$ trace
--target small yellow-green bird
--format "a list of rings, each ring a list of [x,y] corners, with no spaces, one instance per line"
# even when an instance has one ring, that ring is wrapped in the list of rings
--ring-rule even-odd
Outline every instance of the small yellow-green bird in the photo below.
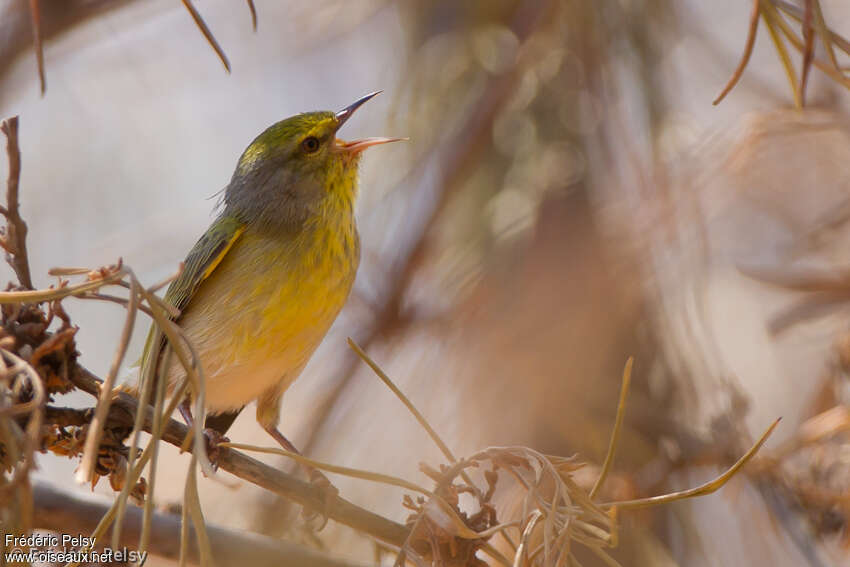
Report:
[[[205,404],[209,417],[205,425],[222,436],[243,407],[256,399],[258,423],[288,451],[296,449],[278,430],[281,399],[286,390],[298,376],[342,308],[350,292],[359,263],[360,249],[353,208],[358,189],[358,167],[362,150],[400,138],[368,138],[346,142],[335,137],[338,130],[360,106],[381,91],[363,97],[342,110],[303,113],[278,122],[259,135],[242,154],[223,197],[223,210],[187,256],[182,273],[169,287],[164,298],[180,311],[176,321],[196,348],[205,374]],[[165,342],[152,349],[153,328],[143,358],[143,368],[159,360]],[[165,376],[171,388],[184,374],[175,356]],[[192,420],[187,399],[180,408],[188,422]]]

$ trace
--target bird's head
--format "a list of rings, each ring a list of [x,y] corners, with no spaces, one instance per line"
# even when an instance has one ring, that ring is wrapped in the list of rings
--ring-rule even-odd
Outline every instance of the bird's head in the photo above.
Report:
[[[371,146],[397,141],[402,138],[366,138],[347,142],[337,138],[337,132],[359,107],[381,91],[364,96],[339,112],[323,111],[304,113],[287,118],[269,127],[248,146],[240,158],[236,170],[226,191],[224,201],[228,212],[249,223],[254,222],[271,227],[280,226],[297,229],[311,217],[327,209],[323,204],[331,202],[342,207],[350,207],[356,194],[357,172],[361,152]]]

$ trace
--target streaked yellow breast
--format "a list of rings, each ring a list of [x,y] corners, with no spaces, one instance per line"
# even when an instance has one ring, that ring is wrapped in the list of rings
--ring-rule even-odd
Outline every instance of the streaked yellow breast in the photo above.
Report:
[[[298,234],[274,235],[262,234],[248,227],[212,274],[202,285],[181,318],[181,325],[198,348],[207,379],[206,388],[207,408],[213,411],[237,409],[279,384],[294,380],[325,335],[347,299],[353,283],[359,261],[359,242],[353,220],[349,214],[346,222],[329,222],[322,217]]]

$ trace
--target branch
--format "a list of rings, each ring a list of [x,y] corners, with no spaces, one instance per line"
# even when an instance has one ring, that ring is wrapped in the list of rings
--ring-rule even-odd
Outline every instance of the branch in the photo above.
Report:
[[[358,567],[358,564],[329,557],[325,554],[295,544],[248,532],[234,530],[208,524],[207,528],[218,567],[249,565],[260,567]],[[74,535],[88,535],[95,529],[100,518],[107,513],[109,506],[91,499],[82,498],[40,481],[34,487],[34,527]],[[178,516],[157,513],[153,515],[150,550],[155,555],[175,560],[179,558],[180,542],[180,521]],[[125,517],[122,544],[138,548],[142,524],[142,510],[138,508],[128,509]],[[190,556],[192,562],[198,563],[199,557],[197,543],[193,538]]]
[[[82,283],[46,289],[37,290],[0,292],[0,305],[5,304],[38,303],[59,300],[69,296],[87,293],[108,285],[119,285],[121,280],[128,274],[122,267],[116,266],[115,268],[95,279],[90,279]]]
[[[26,243],[27,226],[19,214],[19,184],[21,164],[18,142],[18,117],[14,116],[0,123],[0,128],[7,139],[7,152],[9,167],[9,175],[7,183],[7,199],[6,208],[0,211],[6,218],[7,224],[5,233],[0,244],[7,252],[7,260],[15,272],[21,285],[27,289],[34,289],[30,273]]]
[[[183,5],[188,11],[199,29],[215,52],[226,69],[227,73],[231,73],[231,67],[228,59],[215,37],[199,13],[190,0],[182,0]],[[253,7],[253,2],[249,2],[249,10],[251,10],[253,25],[256,30],[256,16]]]
[[[233,449],[221,448],[217,462],[220,468],[238,477],[275,493],[338,522],[396,547],[403,545],[409,531],[404,525],[394,522],[339,497],[333,497],[326,506],[327,491],[319,487],[276,469]],[[111,417],[125,421],[131,426],[138,407],[137,399],[124,392],[119,392],[110,409]],[[162,440],[181,448],[189,431],[186,426],[172,419],[162,433]],[[84,368],[80,367],[80,374],[74,378],[76,386],[97,397],[100,388],[101,380]],[[150,433],[153,423],[153,408],[148,406],[145,410],[143,429]]]
[[[749,62],[754,47],[760,15],[760,0],[753,0],[753,4],[745,47],[744,51],[733,74],[718,96],[712,102],[713,105],[718,105],[734,87],[737,84]]]
[[[37,63],[41,94],[44,95],[46,90],[46,85],[44,59],[41,21],[39,0],[29,0],[31,22],[33,41],[36,54]]]

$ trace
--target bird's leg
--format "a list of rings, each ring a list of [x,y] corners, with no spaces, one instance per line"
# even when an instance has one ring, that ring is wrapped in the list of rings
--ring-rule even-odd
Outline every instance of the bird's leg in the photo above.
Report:
[[[220,455],[219,443],[228,442],[229,439],[216,430],[209,428],[205,428],[203,432],[206,450],[208,458],[214,470],[218,470],[218,459]],[[190,430],[194,429],[194,418],[192,414],[189,397],[186,397],[178,406],[180,413]]]
[[[329,516],[328,513],[339,494],[339,491],[321,471],[308,465],[303,465],[309,473],[311,483],[320,488],[323,494],[324,514],[324,522],[316,529],[321,530],[324,526]],[[300,451],[273,425],[263,427],[281,446],[285,450],[296,454],[301,455]],[[308,520],[317,516],[316,512],[308,513],[305,507],[302,511]]]
[[[267,426],[263,428],[281,445],[284,450],[300,455],[300,451],[274,426]],[[303,465],[309,473],[311,482],[323,488],[331,489],[335,492],[338,492],[325,475],[319,470],[307,465]]]
[[[191,430],[194,426],[194,420],[191,409],[190,403],[188,397],[185,397],[178,407],[179,411],[185,422]]]

